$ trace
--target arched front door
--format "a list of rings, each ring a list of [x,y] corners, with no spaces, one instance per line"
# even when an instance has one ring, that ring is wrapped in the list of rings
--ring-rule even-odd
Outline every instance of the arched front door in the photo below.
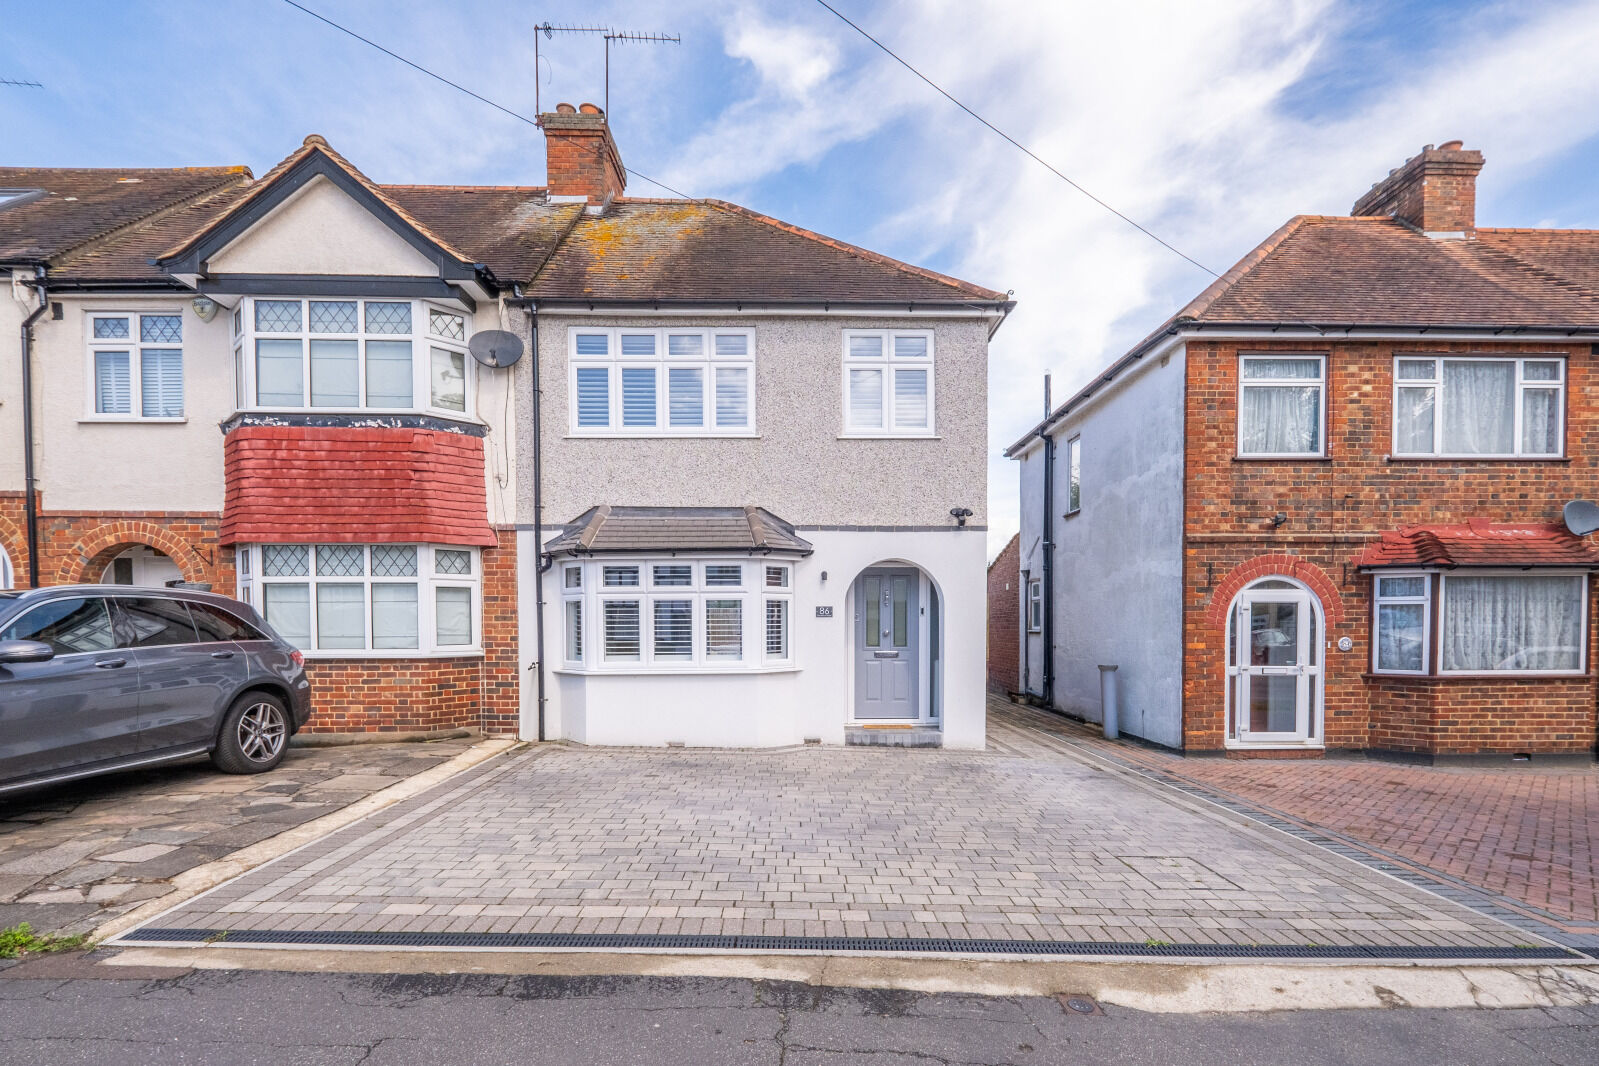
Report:
[[[1234,738],[1241,744],[1294,744],[1314,739],[1321,686],[1320,605],[1306,588],[1285,578],[1269,578],[1254,583],[1240,593],[1231,616],[1229,672]]]

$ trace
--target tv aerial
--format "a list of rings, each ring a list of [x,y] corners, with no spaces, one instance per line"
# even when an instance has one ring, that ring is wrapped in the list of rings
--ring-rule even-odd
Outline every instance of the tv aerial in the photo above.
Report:
[[[517,362],[524,352],[521,338],[514,333],[503,330],[483,330],[473,334],[468,343],[469,352],[476,361],[484,366],[497,369],[510,366]]]
[[[604,111],[609,117],[609,61],[611,45],[615,42],[664,43],[681,44],[681,35],[647,32],[620,31],[610,27],[594,26],[557,26],[547,21],[534,27],[535,33],[535,115],[542,113],[540,101],[541,82],[540,73],[541,54],[539,37],[541,33],[545,39],[552,39],[555,34],[580,34],[601,36],[604,43],[605,67],[604,96]]]

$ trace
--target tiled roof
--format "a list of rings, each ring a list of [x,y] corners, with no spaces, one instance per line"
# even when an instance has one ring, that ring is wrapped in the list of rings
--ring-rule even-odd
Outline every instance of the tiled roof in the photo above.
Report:
[[[629,552],[704,551],[770,552],[809,555],[813,545],[796,535],[792,526],[760,507],[616,507],[601,504],[582,513],[568,525],[567,531],[549,542],[545,550],[552,554],[580,554]]]
[[[381,187],[390,200],[435,232],[443,234],[466,255],[489,268],[503,282],[525,282],[535,274],[582,211],[581,203],[548,204],[542,187],[495,187],[386,185]]]
[[[228,433],[224,444],[225,496],[220,543],[434,543],[494,546],[497,540],[488,523],[482,438],[437,430],[349,427],[241,426]]]
[[[1558,524],[1496,524],[1484,519],[1472,519],[1463,524],[1417,525],[1385,532],[1356,556],[1356,565],[1363,568],[1426,567],[1599,567],[1599,552],[1586,539],[1575,536]]]

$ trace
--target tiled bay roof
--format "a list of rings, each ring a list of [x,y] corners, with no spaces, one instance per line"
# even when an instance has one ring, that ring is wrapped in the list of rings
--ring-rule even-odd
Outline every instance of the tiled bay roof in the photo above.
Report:
[[[546,550],[552,554],[727,551],[732,552],[766,552],[809,555],[814,547],[796,534],[793,527],[761,507],[629,507],[597,505],[575,518],[565,532],[548,543]]]
[[[1599,567],[1599,552],[1587,539],[1577,537],[1560,525],[1548,524],[1496,524],[1484,519],[1471,519],[1462,524],[1420,525],[1384,532],[1378,540],[1368,544],[1356,558],[1356,565],[1363,568],[1432,567]]]

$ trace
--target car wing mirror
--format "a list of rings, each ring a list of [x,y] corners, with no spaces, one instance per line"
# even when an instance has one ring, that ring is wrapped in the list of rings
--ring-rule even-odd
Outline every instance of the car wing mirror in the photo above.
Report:
[[[0,665],[47,662],[55,657],[55,652],[52,646],[43,642],[27,640],[0,640]]]

